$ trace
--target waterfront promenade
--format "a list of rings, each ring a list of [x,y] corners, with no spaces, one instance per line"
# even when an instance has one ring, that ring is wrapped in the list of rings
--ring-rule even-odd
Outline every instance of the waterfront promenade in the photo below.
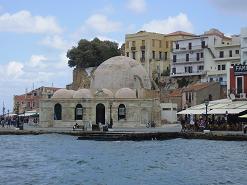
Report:
[[[18,130],[14,127],[7,128],[9,127],[0,128],[0,135],[28,135],[51,134],[64,134],[69,135],[78,136],[79,139],[84,140],[103,140],[107,141],[118,140],[134,140],[138,141],[143,140],[160,140],[180,138],[191,139],[201,139],[218,140],[247,141],[247,134],[245,134],[241,131],[212,131],[208,133],[198,132],[180,132],[182,127],[178,124],[167,124],[162,127],[156,128],[119,128],[109,129],[109,131],[87,131],[79,130],[73,131],[73,128],[43,128],[36,126],[24,125],[24,130]]]

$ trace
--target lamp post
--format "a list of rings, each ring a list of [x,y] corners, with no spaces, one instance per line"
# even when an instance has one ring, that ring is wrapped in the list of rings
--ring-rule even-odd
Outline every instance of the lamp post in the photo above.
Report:
[[[209,101],[207,100],[205,100],[204,103],[206,107],[206,125],[208,121],[208,109]]]
[[[227,110],[225,114],[226,116],[226,124],[228,124],[228,112]]]
[[[16,106],[16,110],[17,118],[16,127],[19,128],[19,102],[17,102]]]

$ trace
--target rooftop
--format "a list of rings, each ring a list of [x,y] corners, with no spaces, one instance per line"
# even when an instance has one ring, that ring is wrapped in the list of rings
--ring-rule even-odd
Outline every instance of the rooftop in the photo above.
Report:
[[[184,87],[184,91],[197,91],[208,87],[218,82],[211,82],[209,83],[197,83],[188,85],[185,89]]]
[[[175,36],[179,35],[188,36],[197,36],[194,34],[182,31],[175,31],[177,32],[173,32],[165,35],[168,36]]]

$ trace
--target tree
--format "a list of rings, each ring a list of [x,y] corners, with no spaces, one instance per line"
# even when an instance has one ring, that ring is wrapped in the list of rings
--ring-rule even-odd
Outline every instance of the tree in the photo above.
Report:
[[[82,68],[95,67],[99,65],[106,60],[114,56],[116,56],[120,55],[120,49],[118,49],[118,43],[109,41],[102,41],[97,38],[96,38],[91,41],[85,40],[87,39],[82,39],[78,42],[78,46],[76,47],[72,47],[67,53],[67,57],[69,58],[68,63],[69,67],[80,67]]]

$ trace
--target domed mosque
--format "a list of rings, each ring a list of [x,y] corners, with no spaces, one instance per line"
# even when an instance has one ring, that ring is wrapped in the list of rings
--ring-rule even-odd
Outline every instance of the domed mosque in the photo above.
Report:
[[[151,89],[151,82],[147,73],[140,63],[128,57],[121,56],[117,56],[109,59],[99,65],[92,76],[90,89],[78,89],[77,91],[64,89],[61,89],[55,92],[51,99],[45,99],[40,101],[40,125],[44,127],[71,127],[76,123],[83,125],[89,129],[96,124],[107,124],[113,127],[145,127],[147,123],[154,121],[158,126],[160,123],[160,104],[158,96],[159,92]]]

